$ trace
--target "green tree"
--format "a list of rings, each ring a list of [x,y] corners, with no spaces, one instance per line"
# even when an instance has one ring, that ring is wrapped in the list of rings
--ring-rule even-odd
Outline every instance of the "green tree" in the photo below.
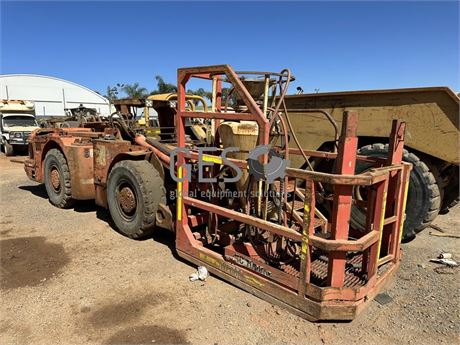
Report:
[[[106,90],[106,94],[105,97],[110,101],[118,99],[118,95],[120,90],[120,88],[124,87],[124,85],[119,83],[117,83],[116,86],[107,86]]]
[[[206,91],[205,89],[201,88],[194,90],[188,90],[187,92],[188,94],[192,94],[200,96],[204,98],[207,98],[210,102],[212,99],[212,92]]]
[[[139,83],[135,83],[131,84],[126,84],[120,88],[126,94],[128,98],[143,98],[148,95],[148,92],[146,88],[142,87],[140,87]]]
[[[175,93],[177,92],[177,88],[174,84],[168,83],[166,83],[162,77],[158,75],[154,77],[157,81],[157,89],[153,90],[150,94],[156,94],[171,93]]]
[[[155,78],[157,82],[157,88],[151,92],[150,93],[151,95],[156,94],[173,93],[177,93],[177,86],[171,83],[169,83],[165,82],[163,78],[159,75],[156,75]],[[211,101],[212,99],[212,93],[202,88],[197,88],[199,89],[193,90],[191,89],[187,90],[187,94],[191,94],[198,95],[202,97],[206,98]],[[194,102],[197,103],[199,102]]]

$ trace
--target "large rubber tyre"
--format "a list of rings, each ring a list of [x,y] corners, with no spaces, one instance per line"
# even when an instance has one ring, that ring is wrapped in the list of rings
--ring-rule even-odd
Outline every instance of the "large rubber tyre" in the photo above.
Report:
[[[453,176],[449,183],[448,188],[445,188],[442,195],[442,203],[441,207],[440,214],[447,214],[451,208],[455,207],[459,202],[459,170],[457,166],[453,172]]]
[[[50,149],[46,155],[44,163],[44,169],[45,187],[51,203],[57,207],[62,208],[68,208],[74,205],[74,200],[72,199],[70,171],[66,160],[63,154],[57,149]]]
[[[426,164],[422,161],[414,154],[404,150],[403,155],[403,160],[413,165],[410,177],[409,187],[406,208],[406,219],[403,230],[403,241],[407,242],[415,238],[416,234],[424,229],[433,221],[440,211],[441,203],[440,189],[433,174],[430,171]],[[362,147],[357,151],[361,155],[379,157],[388,157],[388,145],[380,144],[374,144]],[[360,229],[364,228],[365,220],[365,215],[362,209],[357,206],[353,206],[351,217],[351,224],[356,228]],[[369,168],[369,163],[359,162],[356,168],[357,173],[365,171]]]
[[[124,235],[130,238],[139,239],[149,237],[155,229],[156,216],[161,202],[166,202],[166,194],[164,186],[164,182],[157,170],[147,161],[132,161],[126,160],[115,164],[109,175],[107,187],[107,194],[109,211],[117,229]]]
[[[13,146],[6,142],[5,142],[3,146],[4,146],[4,151],[6,156],[13,156],[14,154],[14,150]]]

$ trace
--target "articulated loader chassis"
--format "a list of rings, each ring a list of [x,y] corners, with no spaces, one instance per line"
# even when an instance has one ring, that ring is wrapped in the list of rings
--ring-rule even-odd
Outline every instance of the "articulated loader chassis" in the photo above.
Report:
[[[159,117],[166,116],[173,120],[174,130],[169,127],[155,140],[136,133],[120,119],[110,119],[107,123],[85,124],[85,128],[39,129],[32,134],[29,159],[25,163],[25,170],[32,180],[45,183],[51,202],[59,207],[70,207],[75,200],[95,199],[98,205],[108,208],[119,231],[132,238],[147,236],[161,226],[175,232],[177,253],[192,263],[206,266],[210,272],[268,301],[282,306],[310,320],[351,320],[391,278],[400,263],[400,241],[411,165],[402,162],[405,123],[393,121],[389,154],[387,159],[357,156],[357,114],[349,111],[344,116],[336,153],[304,150],[299,145],[284,105],[284,97],[292,77],[287,69],[280,73],[260,72],[236,72],[228,65],[178,69],[177,103],[157,109]],[[285,167],[283,175],[270,176],[266,169],[276,157],[284,162],[294,155],[302,156],[307,162],[314,158],[334,161],[334,170],[328,173]],[[186,109],[186,84],[192,77],[212,81],[212,104],[209,112]],[[366,209],[366,228],[357,230],[350,226],[350,209],[355,202]],[[210,133],[206,140],[195,138],[190,130],[190,122],[199,119],[208,126]],[[255,160],[247,155],[257,145],[271,148],[270,154],[263,153]],[[372,166],[365,172],[355,175],[355,165],[360,159]],[[222,96],[224,83],[232,85],[226,98]],[[251,165],[262,169],[254,173]],[[297,142],[297,147],[290,147],[289,142]],[[209,147],[216,147],[218,151],[210,151]],[[227,152],[228,147],[238,147]],[[240,169],[239,179],[234,179]]]

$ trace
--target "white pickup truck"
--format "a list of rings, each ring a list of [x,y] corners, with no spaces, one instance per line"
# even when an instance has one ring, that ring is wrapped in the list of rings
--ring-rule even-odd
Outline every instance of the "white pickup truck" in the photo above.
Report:
[[[39,127],[34,114],[34,104],[31,102],[19,100],[2,100],[0,103],[0,141],[1,149],[7,157],[20,150],[24,151],[28,145],[28,138],[32,131]]]

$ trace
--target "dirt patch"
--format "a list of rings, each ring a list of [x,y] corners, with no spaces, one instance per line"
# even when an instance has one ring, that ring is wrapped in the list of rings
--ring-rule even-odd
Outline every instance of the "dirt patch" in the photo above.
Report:
[[[154,344],[189,344],[185,336],[184,332],[166,327],[158,326],[142,326],[131,327],[116,333],[105,342],[105,344],[144,344]]]
[[[62,246],[48,242],[45,237],[24,237],[20,238],[6,239],[0,241],[0,259],[2,270],[2,278],[0,282],[0,286],[2,290],[13,289],[26,286],[35,286],[40,284],[51,278],[57,274],[69,263],[69,259]]]
[[[414,241],[402,245],[403,258],[394,283],[383,290],[394,299],[384,306],[372,301],[357,319],[349,323],[328,322],[314,324],[293,315],[283,308],[275,307],[212,275],[204,282],[190,282],[187,277],[197,269],[177,257],[174,249],[175,235],[166,231],[156,232],[151,241],[133,241],[116,233],[107,226],[108,212],[90,203],[85,207],[67,210],[58,209],[32,192],[39,194],[43,187],[34,188],[36,182],[29,182],[21,166],[8,162],[0,153],[0,194],[9,198],[0,198],[0,222],[11,221],[0,225],[0,231],[14,230],[1,235],[1,282],[6,288],[0,290],[0,345],[19,344],[172,344],[176,343],[233,345],[238,344],[279,344],[372,345],[457,344],[460,325],[459,297],[460,269],[437,269],[441,265],[428,261],[444,251],[452,253],[456,261],[460,260],[460,239],[430,236],[428,229],[420,233]],[[447,232],[460,234],[460,206],[448,214],[436,218],[435,224]],[[36,285],[23,288],[15,288],[23,285]]]
[[[11,228],[9,229],[5,229],[7,230],[0,231],[0,235],[4,235],[5,236],[9,234],[7,233],[10,233],[13,229]]]
[[[9,333],[11,338],[5,338],[4,344],[30,344],[30,338],[32,333],[29,327],[15,323],[15,321],[2,321],[2,325],[0,327],[0,334],[4,334]]]
[[[163,302],[166,300],[166,296],[162,294],[152,294],[138,298],[134,295],[132,300],[124,301],[120,303],[109,304],[95,311],[89,316],[87,321],[96,328],[105,328],[115,325],[124,324],[141,317],[145,309],[154,306]]]

